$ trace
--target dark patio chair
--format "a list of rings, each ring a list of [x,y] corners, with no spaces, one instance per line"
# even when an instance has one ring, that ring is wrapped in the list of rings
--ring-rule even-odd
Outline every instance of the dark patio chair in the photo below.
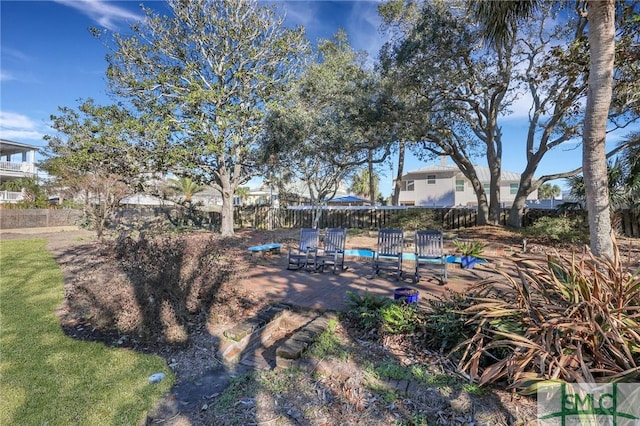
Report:
[[[442,232],[434,230],[421,230],[416,232],[415,237],[415,257],[416,255],[414,283],[418,283],[420,279],[420,271],[424,269],[435,269],[439,271],[441,284],[446,284],[448,279],[447,272],[447,257],[444,252],[443,240],[443,236]]]
[[[328,228],[325,233],[324,239],[322,244],[322,248],[316,252],[315,265],[317,269],[323,272],[326,267],[333,267],[333,272],[337,273],[344,270],[344,260],[346,240],[347,233],[347,229],[343,228]]]
[[[315,266],[315,256],[318,249],[319,235],[318,229],[308,228],[301,228],[299,242],[297,248],[289,248],[288,255],[288,264],[287,269],[294,270],[305,268],[311,268]]]
[[[377,248],[373,253],[373,266],[374,276],[379,274],[381,270],[395,272],[397,281],[402,278],[402,253],[404,246],[404,234],[402,230],[396,229],[381,229],[378,233]]]

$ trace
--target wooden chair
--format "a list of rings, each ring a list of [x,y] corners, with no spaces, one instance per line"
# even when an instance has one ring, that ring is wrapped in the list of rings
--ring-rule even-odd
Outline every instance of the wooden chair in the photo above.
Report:
[[[324,239],[322,244],[322,248],[316,252],[315,263],[316,268],[323,272],[326,267],[333,267],[333,272],[336,273],[344,270],[344,260],[346,240],[347,233],[347,229],[343,228],[328,228],[325,233]]]
[[[439,270],[440,280],[442,284],[446,284],[448,279],[447,272],[447,259],[444,251],[443,240],[443,236],[442,232],[434,230],[421,230],[416,232],[415,237],[415,257],[416,255],[414,282],[419,282],[421,269],[435,269]]]
[[[373,253],[373,266],[374,276],[379,274],[381,270],[387,270],[395,273],[397,281],[402,278],[402,253],[404,246],[404,234],[402,230],[396,229],[381,229],[378,233],[377,249]]]
[[[288,264],[287,269],[294,270],[313,267],[316,253],[318,249],[319,235],[318,229],[308,228],[301,228],[299,242],[297,248],[289,248],[288,255]]]

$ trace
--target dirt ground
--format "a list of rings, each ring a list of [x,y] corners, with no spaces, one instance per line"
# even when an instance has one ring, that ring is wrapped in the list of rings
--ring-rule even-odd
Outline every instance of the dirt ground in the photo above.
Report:
[[[188,274],[191,292],[198,291],[195,303],[189,294],[181,295],[186,310],[182,315],[174,305],[170,314],[183,319],[178,325],[164,319],[167,310],[154,311],[153,323],[164,323],[163,336],[143,338],[132,329],[129,333],[121,331],[139,319],[112,313],[134,302],[137,275],[116,258],[115,247],[97,242],[90,231],[66,230],[52,232],[1,232],[0,239],[27,238],[47,238],[48,248],[62,268],[65,279],[65,303],[60,310],[61,325],[67,334],[78,339],[101,341],[110,346],[126,347],[164,357],[177,378],[174,388],[149,415],[146,424],[194,425],[225,424],[342,425],[429,424],[527,424],[535,420],[535,401],[496,388],[477,394],[447,385],[421,385],[408,394],[392,401],[384,399],[384,391],[371,389],[370,365],[393,360],[407,366],[417,363],[428,366],[434,374],[456,376],[455,367],[438,353],[411,348],[406,340],[389,337],[381,341],[358,335],[347,324],[336,329],[351,356],[343,361],[332,359],[326,371],[344,371],[349,373],[317,376],[317,372],[260,372],[269,384],[260,386],[246,378],[247,374],[257,372],[250,366],[225,367],[216,356],[221,331],[255,315],[270,304],[264,295],[240,285],[249,267],[256,268],[256,261],[245,252],[248,246],[274,241],[290,244],[297,239],[297,231],[240,231],[231,247],[224,247],[229,263],[202,263],[199,250],[211,250],[202,241],[185,246],[180,256],[185,266],[179,272],[180,279]],[[492,262],[506,265],[523,253],[522,236],[498,227],[480,227],[458,232],[454,237],[487,242],[486,256]],[[635,268],[640,266],[640,244],[638,240],[620,239],[621,251]],[[567,253],[583,248],[568,246],[550,248],[533,240],[527,243],[528,256],[543,256],[551,250]],[[364,233],[348,238],[348,248],[375,247],[375,237]],[[226,267],[233,272],[217,280],[206,281],[197,275],[203,268],[216,278]],[[91,310],[109,305],[110,318]],[[158,271],[151,268],[140,272],[149,275]],[[446,243],[447,251],[454,252],[449,239]],[[267,257],[257,262],[268,265],[271,260]],[[282,384],[280,388],[273,387],[276,382]],[[162,296],[154,292],[150,298]]]

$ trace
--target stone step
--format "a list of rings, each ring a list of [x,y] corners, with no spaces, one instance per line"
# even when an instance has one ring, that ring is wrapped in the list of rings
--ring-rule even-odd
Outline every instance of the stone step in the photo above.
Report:
[[[329,321],[336,318],[336,313],[326,312],[306,324],[298,329],[283,343],[279,345],[276,351],[276,368],[287,368],[293,366],[303,353],[327,327]]]
[[[286,341],[293,332],[300,329],[304,329],[318,317],[319,313],[298,311],[289,306],[276,306],[260,314],[256,317],[239,324],[225,331],[219,348],[218,355],[228,367],[233,367],[239,363],[245,366],[261,369],[271,369],[276,367],[276,352],[279,345]]]

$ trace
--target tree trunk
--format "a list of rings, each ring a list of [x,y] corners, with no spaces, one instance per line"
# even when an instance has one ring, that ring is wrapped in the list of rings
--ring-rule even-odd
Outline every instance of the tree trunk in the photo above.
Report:
[[[395,206],[399,205],[399,196],[401,188],[401,183],[404,165],[405,155],[405,141],[400,139],[399,143],[398,164],[398,168],[396,178],[394,184],[394,190],[392,200],[392,205]]]
[[[590,249],[595,256],[613,256],[612,230],[610,213],[606,156],[606,127],[612,93],[612,83],[615,47],[615,0],[588,1],[590,61],[589,85],[583,135],[583,172],[590,233]]]
[[[526,204],[526,200],[529,194],[538,189],[538,183],[532,185],[533,176],[538,165],[540,163],[534,159],[530,159],[524,172],[522,173],[518,190],[509,213],[508,221],[508,225],[518,229],[522,227],[522,223],[524,208]]]
[[[371,149],[369,149],[368,154],[368,163],[369,183],[368,181],[369,189],[369,193],[371,205],[375,205],[375,198],[377,194],[375,192],[374,174],[372,157],[373,153]]]
[[[521,193],[520,189],[515,198],[511,208],[509,212],[508,221],[508,226],[518,229],[522,227],[522,223],[525,204],[526,199],[528,194]]]
[[[482,226],[486,225],[488,224],[489,212],[489,207],[485,199],[483,203],[479,203],[478,206],[477,225]]]
[[[493,156],[493,163],[489,163],[490,179],[489,202],[488,221],[494,225],[499,225],[502,207],[500,203],[501,168],[500,159]]]
[[[234,190],[231,186],[230,180],[230,176],[221,174],[221,193],[222,199],[221,222],[221,236],[225,237],[234,236],[234,229],[233,200]]]

